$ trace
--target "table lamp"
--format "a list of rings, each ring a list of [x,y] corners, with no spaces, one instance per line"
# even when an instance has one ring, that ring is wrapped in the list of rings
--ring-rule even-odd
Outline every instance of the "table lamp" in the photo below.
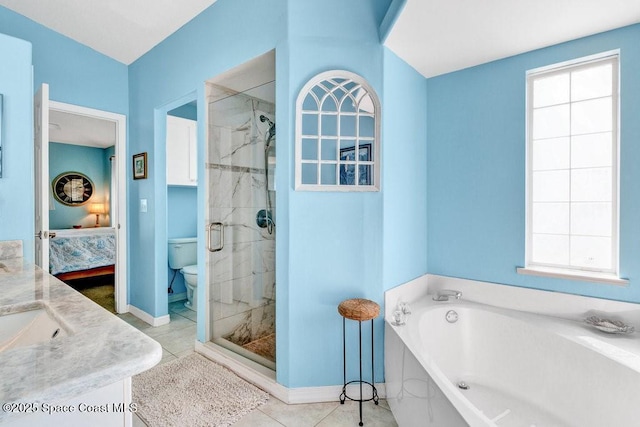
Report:
[[[105,213],[105,207],[104,203],[91,203],[89,207],[89,213],[92,214],[96,214],[96,222],[95,227],[100,227],[99,219],[99,215]]]

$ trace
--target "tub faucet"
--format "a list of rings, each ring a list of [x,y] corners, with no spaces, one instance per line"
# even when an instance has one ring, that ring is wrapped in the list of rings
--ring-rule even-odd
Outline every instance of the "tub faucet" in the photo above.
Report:
[[[404,315],[409,315],[412,313],[411,310],[410,306],[405,302],[400,302],[397,307],[397,309],[401,311]]]
[[[437,292],[437,293],[433,298],[434,301],[448,301],[450,297],[455,297],[455,299],[460,299],[462,296],[462,292],[454,290],[441,290]]]

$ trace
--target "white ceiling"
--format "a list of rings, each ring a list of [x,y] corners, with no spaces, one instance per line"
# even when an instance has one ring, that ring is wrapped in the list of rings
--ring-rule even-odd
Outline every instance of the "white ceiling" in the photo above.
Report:
[[[640,22],[640,0],[408,0],[384,44],[427,77],[434,76],[627,25]],[[133,62],[216,1],[208,0],[0,0],[0,4],[37,22],[69,37],[127,65]]]
[[[105,148],[116,145],[116,122],[108,120],[99,119],[78,114],[74,114],[55,110],[50,110],[49,125],[49,140],[53,142],[101,148]]]
[[[0,5],[6,7],[95,50],[127,65],[133,62],[215,2],[217,0],[0,0]]]
[[[426,77],[430,77],[458,70],[612,29],[640,22],[640,0],[408,0],[384,44]]]

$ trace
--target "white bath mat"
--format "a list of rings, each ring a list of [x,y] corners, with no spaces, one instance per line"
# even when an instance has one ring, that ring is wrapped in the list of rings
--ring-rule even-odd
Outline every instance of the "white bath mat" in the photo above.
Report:
[[[198,354],[194,353],[158,366],[133,377],[132,382],[133,402],[138,404],[138,415],[149,427],[182,426],[228,426],[267,401],[268,394],[245,381],[227,369]]]

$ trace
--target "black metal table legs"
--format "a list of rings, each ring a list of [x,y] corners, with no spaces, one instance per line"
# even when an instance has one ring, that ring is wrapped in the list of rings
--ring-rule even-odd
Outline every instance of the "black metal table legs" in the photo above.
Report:
[[[371,382],[365,381],[363,379],[362,364],[362,321],[358,321],[359,341],[359,380],[355,380],[347,382],[346,351],[346,318],[343,317],[343,384],[342,392],[340,395],[340,403],[344,404],[346,399],[359,402],[359,426],[363,426],[362,415],[362,403],[364,402],[373,400],[376,405],[378,405],[379,401],[377,390],[375,386],[374,365],[374,338],[373,319],[371,319]],[[354,383],[359,385],[359,398],[350,397],[347,393],[347,386]],[[363,385],[371,386],[372,398],[363,399]]]

